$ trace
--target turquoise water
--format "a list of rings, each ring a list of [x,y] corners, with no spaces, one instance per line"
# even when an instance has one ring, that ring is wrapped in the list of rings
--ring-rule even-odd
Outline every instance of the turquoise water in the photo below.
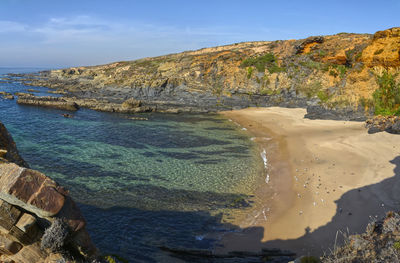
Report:
[[[222,218],[251,203],[250,195],[256,182],[260,160],[254,146],[245,133],[231,122],[217,115],[177,115],[157,114],[135,115],[148,118],[148,121],[132,120],[133,115],[104,113],[82,109],[75,113],[73,118],[65,118],[60,115],[65,112],[60,110],[18,105],[13,101],[0,99],[0,119],[12,134],[22,156],[32,167],[45,173],[69,189],[73,198],[78,202],[88,223],[88,229],[94,241],[103,253],[117,254],[135,262],[157,262],[164,256],[157,247],[165,245],[180,247],[209,248],[214,244],[215,240],[208,238],[210,233],[226,230],[226,224],[220,223]],[[26,87],[15,81],[1,81],[0,91],[17,92],[32,88],[40,91],[40,95],[48,95],[44,87]],[[0,69],[0,74],[31,71],[33,69]],[[238,201],[243,199],[247,202]]]

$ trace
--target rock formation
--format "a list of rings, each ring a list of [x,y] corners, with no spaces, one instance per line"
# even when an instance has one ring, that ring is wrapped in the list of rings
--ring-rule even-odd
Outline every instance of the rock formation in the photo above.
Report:
[[[365,102],[370,100],[374,91],[378,88],[377,77],[384,69],[391,70],[400,82],[400,59],[400,28],[394,28],[372,34],[363,34],[341,33],[336,35],[311,37],[300,40],[249,42],[204,49],[133,61],[118,62],[105,65],[86,67],[77,67],[43,72],[38,75],[20,75],[19,79],[25,80],[27,85],[36,85],[49,87],[80,106],[102,111],[127,112],[159,111],[174,112],[188,111],[203,112],[257,106],[313,107],[313,117],[318,118],[333,109],[342,112],[341,119],[358,119],[372,112],[371,105]],[[58,107],[59,103],[46,103],[37,99],[26,100],[21,98],[18,102],[47,106],[54,106]],[[127,109],[125,102],[131,100],[142,102]]]
[[[85,221],[78,207],[70,197],[67,190],[60,186],[50,178],[39,172],[28,168],[27,164],[19,155],[14,142],[4,125],[0,123],[0,262],[30,263],[45,262],[61,262],[73,257],[76,262],[85,261],[96,258],[97,252],[85,228]],[[60,225],[64,226],[63,231],[64,235],[60,235]],[[51,244],[57,241],[60,246],[55,247]]]
[[[363,262],[399,262],[400,254],[400,217],[399,213],[389,212],[384,219],[371,222],[367,227],[365,233],[358,235],[354,235],[345,237],[345,244],[338,248],[334,248],[331,254],[323,258],[322,262],[329,263]]]
[[[67,100],[62,98],[56,97],[36,97],[32,95],[27,95],[23,94],[25,95],[19,95],[17,102],[19,104],[32,105],[37,106],[41,106],[55,108],[64,110],[75,111],[79,109],[78,105],[75,102]]]

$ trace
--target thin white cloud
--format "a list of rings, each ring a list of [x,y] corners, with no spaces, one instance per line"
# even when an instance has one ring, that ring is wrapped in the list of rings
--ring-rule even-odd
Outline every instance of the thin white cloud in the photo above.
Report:
[[[251,32],[247,29],[224,27],[184,27],[145,23],[138,21],[113,21],[85,15],[69,17],[53,17],[41,24],[27,25],[10,21],[0,21],[0,35],[7,28],[8,32],[15,32],[15,37],[9,38],[0,43],[0,61],[8,57],[9,60],[23,54],[20,60],[29,56],[33,61],[35,56],[42,64],[53,64],[56,59],[59,64],[80,65],[98,64],[121,60],[129,60],[144,57],[160,55],[188,50],[249,40],[249,35],[253,34],[256,41],[261,31],[255,29]],[[5,53],[5,46],[9,51]]]
[[[23,24],[17,22],[0,20],[0,33],[15,32],[22,32],[26,30],[26,26]]]

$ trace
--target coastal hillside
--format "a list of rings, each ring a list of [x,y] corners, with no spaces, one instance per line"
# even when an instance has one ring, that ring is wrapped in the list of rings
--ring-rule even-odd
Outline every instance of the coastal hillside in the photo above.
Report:
[[[40,85],[53,88],[78,106],[107,111],[128,112],[157,111],[177,112],[182,111],[211,111],[252,106],[264,106],[309,107],[312,115],[324,115],[324,110],[340,109],[340,114],[330,118],[364,119],[365,113],[372,114],[379,103],[374,98],[374,92],[379,89],[381,81],[391,81],[395,84],[399,82],[400,62],[400,28],[393,28],[371,34],[340,33],[335,35],[316,36],[298,40],[247,42],[138,60],[117,62],[105,65],[54,70],[43,72],[37,77],[27,79],[30,85]],[[28,98],[21,98],[20,103],[43,104],[35,102]],[[396,98],[396,103],[400,103],[400,99]]]

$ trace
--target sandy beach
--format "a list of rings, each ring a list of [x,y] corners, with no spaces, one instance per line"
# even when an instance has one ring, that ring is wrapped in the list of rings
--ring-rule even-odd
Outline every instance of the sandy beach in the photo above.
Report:
[[[235,222],[243,231],[225,235],[217,252],[224,252],[232,250],[257,250],[274,247],[295,251],[299,255],[320,255],[334,248],[335,242],[339,242],[343,233],[359,233],[364,231],[367,224],[373,219],[382,217],[387,211],[398,210],[400,199],[400,136],[384,132],[373,134],[368,134],[363,122],[357,122],[304,119],[305,109],[274,108],[251,108],[221,113],[248,131],[260,149],[260,158],[264,158],[265,170],[262,180],[255,193],[255,204],[247,216]]]

